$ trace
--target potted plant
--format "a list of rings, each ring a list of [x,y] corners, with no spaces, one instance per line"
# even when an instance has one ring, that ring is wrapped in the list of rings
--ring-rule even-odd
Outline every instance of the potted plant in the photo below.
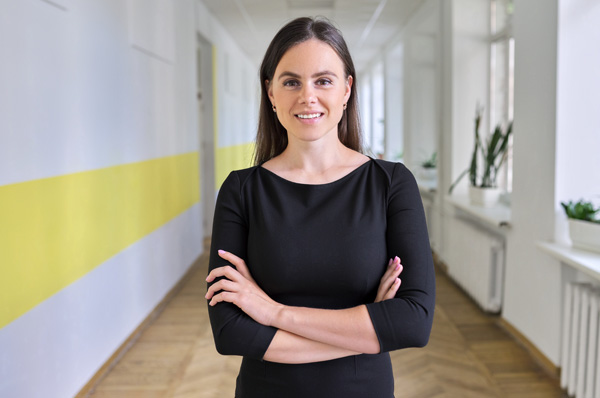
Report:
[[[478,106],[476,109],[474,135],[474,147],[471,158],[470,166],[464,171],[459,176],[449,189],[450,194],[461,179],[468,174],[470,183],[469,190],[469,196],[472,204],[483,206],[489,206],[496,203],[501,193],[497,183],[498,172],[506,159],[509,139],[512,132],[512,121],[508,125],[504,131],[501,125],[497,125],[492,133],[483,142],[479,132],[482,114],[482,108]]]
[[[419,176],[424,180],[432,180],[436,179],[437,175],[437,152],[434,152],[431,156],[420,164],[421,167],[419,171]]]
[[[567,202],[560,202],[568,218],[569,226],[569,234],[574,247],[600,252],[600,206],[596,208],[592,202],[581,199],[576,202],[571,201]]]

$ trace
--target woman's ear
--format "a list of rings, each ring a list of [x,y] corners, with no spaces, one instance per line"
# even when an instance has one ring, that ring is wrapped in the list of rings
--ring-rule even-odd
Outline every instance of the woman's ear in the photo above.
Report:
[[[273,94],[272,87],[269,80],[265,80],[264,84],[267,91],[268,96],[271,101],[272,105],[274,105],[274,99]]]
[[[350,74],[346,80],[346,91],[344,97],[344,103],[347,103],[351,94],[353,81],[353,78]]]

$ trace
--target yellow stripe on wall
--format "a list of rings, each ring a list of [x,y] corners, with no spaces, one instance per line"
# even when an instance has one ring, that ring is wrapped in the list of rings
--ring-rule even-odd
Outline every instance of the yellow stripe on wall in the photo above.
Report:
[[[213,73],[212,77],[213,81],[213,118],[214,132],[215,154],[215,189],[218,190],[228,175],[231,171],[246,168],[252,166],[252,159],[255,143],[246,143],[238,145],[223,147],[218,147],[219,137],[219,115],[218,84],[218,54],[217,47],[213,45],[212,49]]]
[[[253,142],[244,144],[220,148],[216,148],[215,161],[215,175],[216,189],[218,190],[223,182],[231,171],[246,168],[252,166],[252,158],[255,145]]]
[[[127,247],[191,207],[199,198],[198,152],[184,154],[10,185],[0,187],[0,329]]]

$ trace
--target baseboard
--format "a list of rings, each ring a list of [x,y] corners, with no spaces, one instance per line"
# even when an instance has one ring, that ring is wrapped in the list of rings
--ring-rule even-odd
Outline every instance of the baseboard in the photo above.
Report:
[[[551,376],[558,380],[560,377],[560,368],[557,366],[546,356],[526,337],[504,318],[499,317],[496,322],[502,328],[518,342],[522,347],[526,349],[533,359]]]
[[[194,272],[198,270],[200,266],[205,260],[204,256],[208,255],[207,242],[205,242],[203,252],[192,264],[186,272],[155,307],[145,319],[141,323],[117,349],[78,393],[74,398],[87,398],[98,384],[116,365],[125,354],[137,341],[142,334],[154,321],[162,312],[166,306],[171,300],[182,288]]]

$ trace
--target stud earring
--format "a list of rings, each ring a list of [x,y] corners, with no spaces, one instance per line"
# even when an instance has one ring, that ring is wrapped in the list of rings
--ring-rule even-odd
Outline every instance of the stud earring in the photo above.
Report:
[[[274,112],[276,112],[276,108],[273,104],[272,108]]]
[[[343,110],[346,110],[347,108],[347,103],[344,103],[343,106]]]

